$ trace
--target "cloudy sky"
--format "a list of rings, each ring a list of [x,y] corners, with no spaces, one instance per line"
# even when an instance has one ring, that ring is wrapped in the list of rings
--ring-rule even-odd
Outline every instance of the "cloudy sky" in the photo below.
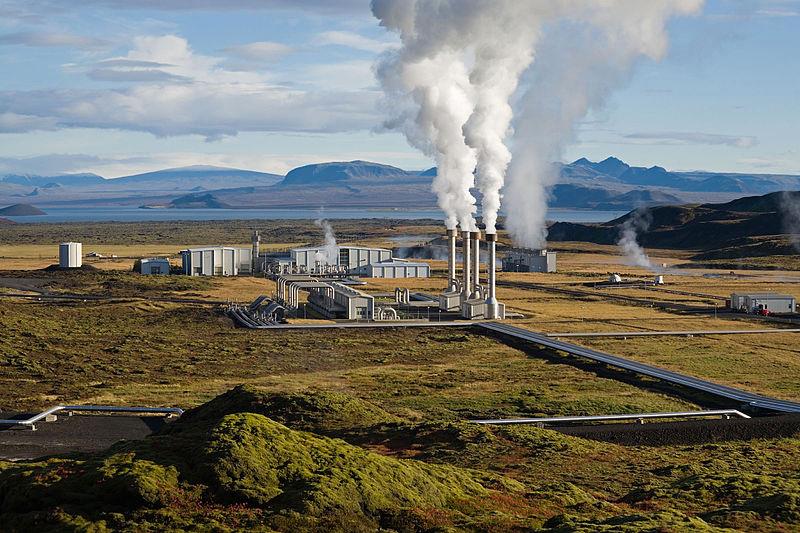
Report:
[[[433,164],[407,145],[400,134],[382,132],[381,94],[370,68],[377,56],[397,43],[371,16],[367,0],[0,0],[0,172],[44,173],[90,171],[110,177],[174,166],[210,164],[282,173],[297,165],[316,161],[366,159],[411,168],[424,168]],[[619,157],[638,165],[660,164],[669,168],[800,174],[800,0],[710,0],[701,16],[671,24],[671,53],[661,64],[640,64],[629,86],[615,95],[607,107],[581,123],[577,142],[568,149],[564,159]]]

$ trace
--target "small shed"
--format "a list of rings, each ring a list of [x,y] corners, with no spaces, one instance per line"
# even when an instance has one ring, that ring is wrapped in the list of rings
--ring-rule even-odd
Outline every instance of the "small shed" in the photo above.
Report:
[[[398,260],[395,259],[366,265],[354,270],[358,275],[375,278],[426,278],[430,277],[430,267],[428,263],[422,262],[414,262]]]
[[[144,258],[136,261],[134,265],[134,271],[144,275],[166,275],[170,274],[170,264],[168,259],[164,258]]]

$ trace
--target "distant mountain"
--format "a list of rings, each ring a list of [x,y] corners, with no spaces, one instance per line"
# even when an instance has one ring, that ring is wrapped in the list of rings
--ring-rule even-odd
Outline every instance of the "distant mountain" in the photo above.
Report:
[[[600,244],[614,244],[619,240],[623,226],[634,216],[650,221],[648,227],[640,231],[637,238],[642,245],[648,247],[696,250],[700,252],[695,258],[706,259],[794,254],[798,252],[791,246],[782,210],[783,202],[800,202],[800,192],[784,192],[743,198],[725,203],[717,203],[659,206],[639,209],[614,220],[599,224],[555,223],[548,228],[548,241],[582,241]]]
[[[283,177],[279,175],[254,171],[210,166],[189,166],[187,167],[173,168],[106,180],[105,185],[116,187],[127,187],[145,185],[154,186],[162,190],[169,188],[179,188],[187,190],[200,188],[211,189],[234,186],[268,186],[279,182]]]
[[[313,164],[304,166],[291,170],[279,185],[286,187],[292,187],[310,185],[318,186],[339,185],[343,183],[368,181],[375,182],[380,181],[386,183],[392,182],[396,183],[421,180],[420,174],[406,171],[392,166],[358,160],[349,162],[337,162]]]
[[[8,219],[0,217],[0,225],[9,225],[14,224],[16,223]]]
[[[0,209],[0,215],[7,216],[32,216],[45,215],[45,212],[29,204],[14,204]]]
[[[193,194],[187,195],[177,198],[171,202],[167,207],[172,208],[192,209],[193,208],[231,208],[231,206],[221,201],[214,195],[209,193],[208,193],[203,194]]]
[[[107,181],[102,177],[98,175],[89,173],[81,173],[79,174],[64,174],[48,176],[33,175],[27,174],[12,174],[0,175],[0,184],[7,184],[34,187],[51,188],[61,186],[69,186],[80,187],[101,184]]]

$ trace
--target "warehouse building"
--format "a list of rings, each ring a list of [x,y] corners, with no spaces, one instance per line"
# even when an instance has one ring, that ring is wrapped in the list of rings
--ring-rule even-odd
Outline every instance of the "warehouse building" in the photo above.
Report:
[[[503,271],[510,272],[556,272],[557,267],[556,260],[556,252],[550,252],[546,250],[532,249],[516,249],[508,252],[502,261]]]
[[[319,262],[330,264],[348,271],[368,264],[392,260],[392,251],[384,248],[376,248],[344,245],[335,247],[335,259],[331,261],[324,246],[293,248],[290,253],[292,260],[298,269],[310,272],[315,270]]]
[[[222,246],[208,246],[188,249],[180,252],[182,257],[182,271],[184,275],[199,276],[231,276],[252,274],[252,249]]]
[[[430,267],[427,263],[421,262],[413,262],[394,259],[365,265],[351,271],[351,273],[364,277],[379,278],[426,278],[430,277]]]
[[[750,294],[732,293],[730,301],[730,308],[735,311],[759,314],[759,313],[770,314],[792,314],[796,312],[796,300],[793,296],[774,293],[754,293]]]
[[[170,264],[168,259],[164,258],[146,258],[138,260],[134,263],[134,271],[144,275],[168,275],[170,272]]]

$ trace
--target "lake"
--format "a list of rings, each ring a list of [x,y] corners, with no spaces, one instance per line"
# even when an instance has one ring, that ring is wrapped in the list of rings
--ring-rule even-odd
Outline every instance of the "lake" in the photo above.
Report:
[[[368,208],[327,208],[321,211],[317,208],[295,208],[287,209],[275,208],[253,209],[141,209],[134,207],[92,208],[45,208],[47,215],[33,216],[15,216],[4,217],[18,223],[102,222],[107,221],[133,222],[150,221],[205,220],[306,219],[326,218],[335,219],[380,218],[387,219],[443,219],[440,209]],[[561,209],[551,209],[548,213],[548,220],[568,222],[604,222],[622,216],[627,211],[604,211]]]

